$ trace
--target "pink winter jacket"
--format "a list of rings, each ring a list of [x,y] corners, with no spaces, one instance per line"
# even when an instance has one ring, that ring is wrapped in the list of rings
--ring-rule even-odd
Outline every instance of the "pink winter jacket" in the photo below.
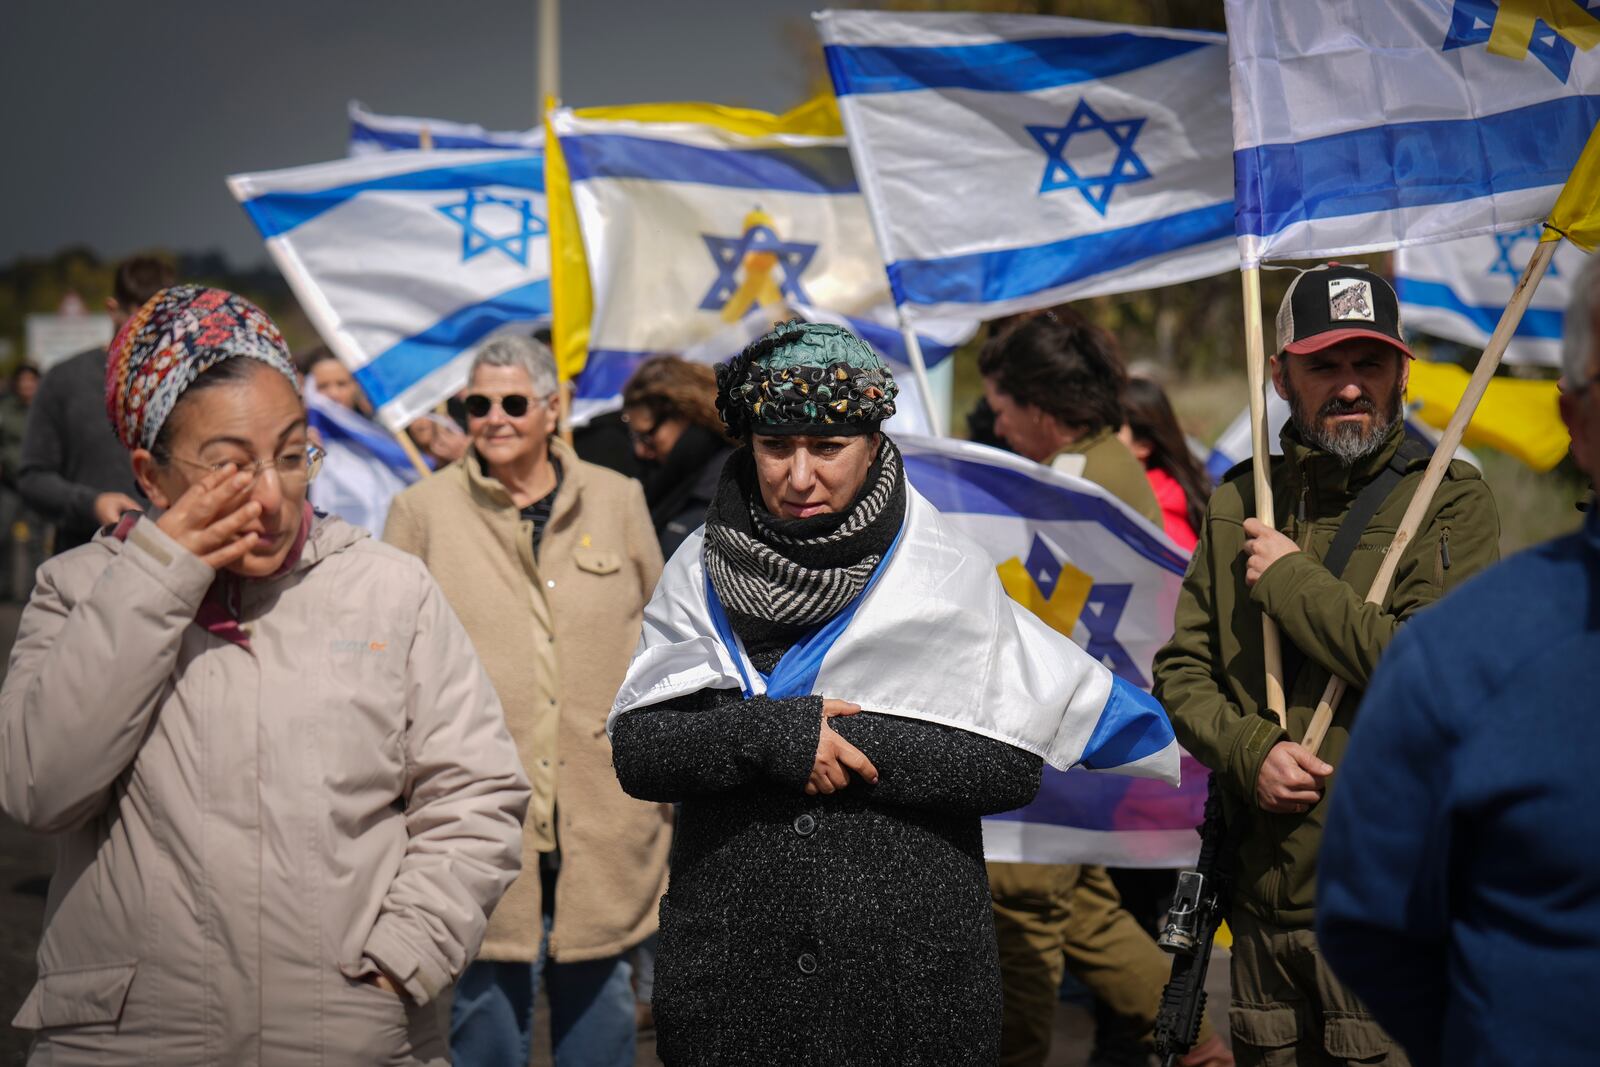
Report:
[[[419,561],[336,519],[320,518],[288,576],[244,584],[241,618],[248,649],[192,622],[214,572],[145,518],[121,542],[105,535],[46,564],[24,614],[0,700],[0,806],[17,821],[56,836],[59,851],[38,955],[39,979],[13,1023],[37,1031],[34,1064],[403,1064],[448,1062],[432,1001],[461,971],[480,945],[488,914],[520,869],[521,819],[530,793],[493,689],[456,617]],[[404,986],[405,999],[357,979],[380,968]]]

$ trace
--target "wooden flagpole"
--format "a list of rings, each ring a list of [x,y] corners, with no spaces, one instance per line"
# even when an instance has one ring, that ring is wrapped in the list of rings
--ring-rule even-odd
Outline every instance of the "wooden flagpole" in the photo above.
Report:
[[[1259,270],[1258,266],[1241,269],[1245,318],[1245,337],[1251,430],[1256,518],[1270,529],[1276,529],[1274,503],[1270,477],[1270,457],[1266,405],[1266,359]],[[1280,639],[1277,627],[1272,618],[1262,613],[1263,644],[1267,704],[1282,729],[1287,727],[1287,720]]]
[[[1435,451],[1400,523],[1366,598],[1366,603],[1379,604],[1386,598],[1403,552],[1415,536],[1461,440],[1560,242],[1543,240],[1536,248],[1472,375],[1456,409],[1436,445]],[[1317,754],[1348,684],[1336,674],[1330,677],[1301,745],[1313,755]]]
[[[428,477],[432,471],[405,430],[392,431],[392,435],[405,453],[415,468],[423,478]]]

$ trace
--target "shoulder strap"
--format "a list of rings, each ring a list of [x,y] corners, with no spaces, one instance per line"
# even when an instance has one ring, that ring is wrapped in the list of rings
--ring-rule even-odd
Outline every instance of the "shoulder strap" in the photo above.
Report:
[[[1404,477],[1407,470],[1414,460],[1428,453],[1426,447],[1407,438],[1400,447],[1385,468],[1359,492],[1338,528],[1328,553],[1322,563],[1336,578],[1341,576],[1363,534],[1375,515]]]

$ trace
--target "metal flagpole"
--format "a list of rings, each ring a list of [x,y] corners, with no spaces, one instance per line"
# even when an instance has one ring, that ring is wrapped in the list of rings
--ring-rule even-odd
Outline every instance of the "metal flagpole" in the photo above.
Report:
[[[538,0],[536,44],[537,73],[535,126],[543,126],[547,109],[560,100],[560,23],[559,0]],[[558,387],[560,436],[570,445],[574,439],[570,423],[573,385],[570,380],[560,380]]]
[[[897,310],[900,330],[922,398],[924,409],[934,436],[945,436],[945,426],[936,406],[920,342],[904,305],[898,305]]]
[[[538,0],[537,53],[537,74],[536,125],[542,122],[547,101],[559,100],[559,0]]]

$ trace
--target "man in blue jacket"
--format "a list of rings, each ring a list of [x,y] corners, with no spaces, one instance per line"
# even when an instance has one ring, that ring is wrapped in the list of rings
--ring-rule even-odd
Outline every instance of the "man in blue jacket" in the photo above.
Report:
[[[1600,753],[1600,510],[1592,505],[1581,530],[1514,556],[1461,587],[1444,610],[1430,610],[1400,630],[1369,687],[1335,787],[1320,859],[1318,935],[1329,962],[1418,1066],[1595,1062],[1596,989],[1600,989],[1600,807],[1595,804],[1596,755]],[[1579,276],[1567,314],[1561,411],[1571,433],[1573,459],[1600,484],[1600,259],[1597,255]]]

